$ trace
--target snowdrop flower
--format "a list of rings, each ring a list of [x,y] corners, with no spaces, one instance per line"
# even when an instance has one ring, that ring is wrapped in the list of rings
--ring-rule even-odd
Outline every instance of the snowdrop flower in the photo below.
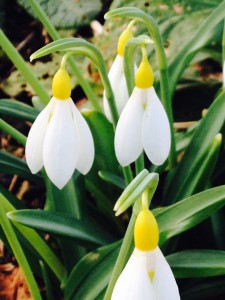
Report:
[[[146,50],[144,47],[143,50],[142,61],[136,73],[136,81],[134,90],[123,111],[118,122],[115,134],[115,150],[118,161],[122,166],[126,166],[135,161],[140,155],[144,149],[147,156],[152,163],[156,165],[162,165],[167,158],[170,150],[171,140],[169,121],[163,106],[158,97],[153,86],[154,78],[153,72],[147,58]]]
[[[118,53],[109,71],[108,75],[115,98],[115,101],[119,116],[122,111],[129,98],[124,71],[123,62],[124,49],[127,42],[127,41],[133,37],[132,33],[130,29],[133,23],[131,22],[122,34],[120,35],[118,43],[117,53]],[[105,92],[104,91],[103,100],[103,105],[106,116],[111,123],[112,119],[112,118]]]
[[[30,130],[27,140],[25,152],[27,163],[32,173],[37,173],[44,166],[47,174],[51,181],[61,190],[72,176],[75,168],[84,175],[91,169],[94,157],[94,148],[93,139],[89,128],[85,120],[74,104],[70,96],[71,93],[70,78],[64,67],[61,67],[54,76],[52,87],[53,96],[48,104],[38,116]]]
[[[175,279],[168,263],[167,262],[158,246],[159,235],[157,223],[152,213],[148,209],[147,207],[144,207],[138,216],[135,225],[134,234],[135,248],[128,262],[117,281],[112,294],[111,300],[180,300],[179,291]]]

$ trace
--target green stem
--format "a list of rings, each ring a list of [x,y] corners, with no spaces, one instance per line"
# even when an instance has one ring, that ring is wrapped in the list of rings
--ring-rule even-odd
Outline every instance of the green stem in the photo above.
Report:
[[[35,280],[32,272],[19,242],[16,235],[10,222],[6,216],[6,213],[3,205],[0,208],[0,220],[2,228],[6,236],[12,250],[16,258],[18,263],[20,266],[32,297],[33,299],[37,300],[42,299],[40,294],[39,289]],[[0,195],[0,198],[2,198],[2,195]]]
[[[124,167],[122,168],[126,184],[127,185],[133,180],[133,176],[132,171],[130,167],[131,166],[126,166],[128,167]]]
[[[65,272],[64,268],[61,263],[53,252],[46,244],[44,240],[38,235],[36,231],[25,226],[17,223],[15,221],[14,225],[22,234],[34,248],[40,255],[42,258],[55,274],[60,281],[62,281],[64,277]],[[0,193],[0,198],[1,206],[4,208],[5,212],[14,211],[15,211],[15,209],[13,205],[1,194]]]
[[[101,107],[100,107],[98,99],[92,90],[86,79],[84,77],[72,58],[70,58],[69,61],[70,66],[78,81],[87,96],[87,97],[92,104],[93,106],[96,110],[101,111]],[[54,41],[55,40],[61,39],[58,33],[52,24],[39,4],[36,0],[28,0],[36,15],[43,25],[48,33]]]
[[[0,129],[11,136],[12,137],[18,142],[22,145],[25,146],[26,142],[26,136],[21,133],[17,130],[2,119],[0,117]]]
[[[112,293],[117,280],[128,260],[133,250],[133,238],[134,226],[137,215],[133,212],[130,221],[125,235],[123,241],[117,260],[111,276],[109,284],[107,288],[106,293],[103,300],[110,300],[111,298]]]
[[[144,157],[143,152],[135,162],[135,166],[136,174],[137,175],[143,170],[144,170],[145,167],[144,162]]]
[[[22,74],[29,83],[38,96],[42,105],[45,106],[49,101],[49,96],[47,92],[39,82],[27,65],[26,63],[16,49],[11,43],[5,35],[3,31],[0,28],[0,44],[3,50],[13,63],[16,67]]]

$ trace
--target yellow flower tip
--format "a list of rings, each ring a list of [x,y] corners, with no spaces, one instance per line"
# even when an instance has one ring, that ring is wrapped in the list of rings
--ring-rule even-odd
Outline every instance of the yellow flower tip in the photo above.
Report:
[[[142,89],[149,88],[153,85],[154,81],[154,74],[150,64],[149,63],[147,57],[143,57],[142,60],[142,61],[138,69],[136,74],[135,83],[137,87]]]
[[[159,239],[159,234],[158,225],[156,220],[154,216],[149,210],[148,208],[143,208],[141,212],[139,214],[136,220],[134,230],[134,235],[135,247],[139,250],[144,251],[148,251],[153,250],[157,247]]]
[[[123,56],[124,54],[124,52],[125,46],[129,39],[130,39],[134,36],[133,35],[130,29],[128,28],[126,29],[122,32],[122,33],[119,38],[118,43],[117,51],[120,56]]]
[[[56,73],[53,79],[52,86],[52,92],[53,96],[59,100],[64,100],[69,98],[71,94],[71,86],[70,77],[66,70],[64,68],[60,68]]]

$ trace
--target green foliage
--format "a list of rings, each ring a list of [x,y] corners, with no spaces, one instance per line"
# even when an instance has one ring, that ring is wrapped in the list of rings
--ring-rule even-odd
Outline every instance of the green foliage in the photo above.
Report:
[[[88,1],[84,0],[72,2],[68,0],[37,0],[43,10],[47,15],[51,21],[53,25],[59,28],[69,28],[82,25],[87,24],[98,14],[101,9],[101,1],[97,0]],[[18,3],[26,9],[32,16],[36,17],[36,13],[30,6],[29,1],[23,0],[18,0]]]

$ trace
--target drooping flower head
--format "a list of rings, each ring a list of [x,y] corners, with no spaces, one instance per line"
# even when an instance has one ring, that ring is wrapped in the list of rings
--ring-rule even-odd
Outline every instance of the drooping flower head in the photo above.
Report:
[[[135,225],[134,234],[135,248],[128,262],[117,281],[112,294],[111,300],[123,300],[127,299],[132,300],[180,300],[179,291],[175,279],[168,263],[167,262],[158,246],[159,236],[158,225],[153,215],[145,205],[137,217]]]
[[[123,31],[118,40],[117,55],[109,71],[108,75],[112,88],[115,97],[115,101],[116,105],[119,115],[120,115],[129,98],[124,70],[123,64],[124,58],[123,60],[124,50],[125,46],[129,39],[130,39],[134,36],[133,35],[130,28],[132,24],[133,23],[130,23],[127,28]],[[106,96],[104,91],[103,99],[103,103],[104,109],[106,116],[109,120],[110,121],[112,121],[112,119],[108,103]]]
[[[51,181],[61,190],[72,176],[75,169],[79,170],[82,174],[86,174],[90,169],[92,165],[94,157],[94,148],[93,139],[89,128],[85,120],[74,104],[70,97],[71,91],[71,87],[70,78],[64,67],[61,67],[54,76],[52,86],[52,92],[53,96],[48,104],[38,116],[32,126],[28,135],[25,152],[27,163],[32,173],[37,173],[44,166],[47,174]]]
[[[152,163],[156,165],[162,165],[167,158],[170,150],[171,140],[169,121],[163,106],[158,97],[153,86],[154,80],[154,74],[148,60],[145,48],[143,46],[142,60],[136,74],[136,78],[135,87],[132,94],[123,110],[117,125],[115,136],[115,150],[118,161],[123,166],[127,166],[138,158],[144,149],[147,156]]]

